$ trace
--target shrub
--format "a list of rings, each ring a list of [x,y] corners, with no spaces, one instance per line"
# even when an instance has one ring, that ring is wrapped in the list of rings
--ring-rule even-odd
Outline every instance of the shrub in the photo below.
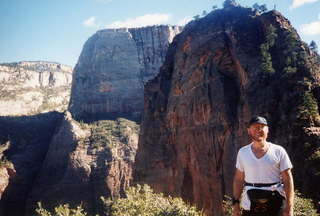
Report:
[[[308,91],[304,93],[302,97],[302,103],[299,107],[299,118],[302,119],[306,120],[312,118],[310,119],[314,119],[318,117],[319,116],[319,112],[317,102],[315,98],[312,93]]]
[[[111,216],[200,216],[203,214],[195,208],[184,203],[182,199],[180,198],[165,197],[162,193],[158,194],[154,193],[152,189],[147,185],[138,185],[135,187],[130,187],[126,192],[126,198],[120,198],[116,199],[112,202],[104,200],[106,207],[110,209]]]
[[[165,197],[162,193],[158,194],[154,193],[152,189],[147,185],[142,186],[138,185],[135,187],[130,187],[126,192],[126,198],[115,198],[114,200],[101,198],[102,199],[107,215],[112,216],[199,216],[204,215],[194,207],[185,204],[181,198]],[[54,212],[50,212],[42,207],[41,203],[38,203],[38,207],[36,211],[39,216],[87,216],[87,213],[82,209],[81,205],[74,209],[70,208],[68,204],[62,205],[57,206],[59,207],[54,208]]]
[[[294,210],[295,215],[298,216],[316,216],[320,214],[317,214],[317,211],[311,199],[304,198],[300,193],[296,191]]]
[[[262,45],[261,43],[260,49],[262,58],[261,61],[261,68],[265,73],[270,74],[274,73],[275,71],[272,64],[272,57],[269,51],[270,51],[270,48],[274,46],[277,38],[276,28],[272,25],[271,25],[267,28],[266,32],[267,32],[265,41]]]
[[[54,208],[54,212],[50,212],[48,211],[42,207],[41,203],[38,203],[38,208],[36,209],[36,213],[40,216],[87,216],[87,215],[86,211],[85,213],[81,205],[74,209],[70,208],[68,204],[60,205],[59,206]]]

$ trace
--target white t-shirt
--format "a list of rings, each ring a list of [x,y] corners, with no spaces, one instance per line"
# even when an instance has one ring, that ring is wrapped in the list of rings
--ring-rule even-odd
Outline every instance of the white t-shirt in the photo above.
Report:
[[[293,167],[291,162],[287,153],[283,147],[269,142],[270,146],[264,156],[258,159],[254,154],[251,149],[252,143],[248,145],[241,148],[238,153],[237,157],[236,168],[245,173],[245,182],[250,183],[272,183],[281,182],[281,177],[280,173],[285,170]],[[257,188],[250,186],[246,186],[242,194],[241,203],[242,208],[246,210],[250,210],[250,201],[247,195],[247,190]],[[284,197],[285,195],[282,183],[268,187],[260,187],[256,189],[275,190],[280,192]]]
[[[293,167],[291,162],[287,153],[283,147],[269,142],[270,145],[266,153],[262,157],[258,159],[254,154],[251,147],[252,143],[248,145],[241,148],[238,153],[237,157],[236,168],[245,173],[245,181],[249,183],[271,183],[280,182],[280,173],[285,170]]]

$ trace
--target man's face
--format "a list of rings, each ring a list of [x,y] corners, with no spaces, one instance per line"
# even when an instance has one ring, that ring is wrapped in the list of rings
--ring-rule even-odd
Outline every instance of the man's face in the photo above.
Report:
[[[269,132],[268,127],[267,125],[256,123],[252,124],[251,124],[248,129],[248,133],[252,140],[255,141],[260,142],[267,139],[268,133]]]

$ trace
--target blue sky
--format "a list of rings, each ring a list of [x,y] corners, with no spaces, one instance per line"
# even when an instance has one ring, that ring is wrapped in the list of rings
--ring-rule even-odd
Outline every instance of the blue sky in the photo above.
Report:
[[[0,5],[0,63],[6,62],[25,61],[30,60],[34,61],[39,60],[52,61],[74,66],[76,63],[86,40],[99,29],[108,28],[142,26],[156,24],[182,24],[191,19],[194,15],[201,14],[203,10],[210,11],[213,5],[217,5],[221,9],[223,0],[128,0],[1,0]],[[266,3],[270,10],[276,5],[276,9],[286,16],[298,31],[303,40],[308,43],[312,40],[316,41],[320,50],[320,0],[267,0],[263,1],[251,0],[237,0],[242,5],[247,6],[251,6],[256,2],[260,4]]]

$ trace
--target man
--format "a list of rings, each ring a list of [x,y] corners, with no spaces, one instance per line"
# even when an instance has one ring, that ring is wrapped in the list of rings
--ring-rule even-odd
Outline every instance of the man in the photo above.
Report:
[[[242,208],[242,216],[277,216],[282,214],[284,216],[293,216],[293,210],[294,188],[291,170],[292,166],[291,162],[284,148],[269,142],[267,142],[268,132],[268,124],[265,118],[257,116],[251,119],[247,130],[252,142],[252,143],[241,148],[238,153],[237,157],[236,168],[233,185],[233,216],[240,216],[241,212],[240,203]],[[264,211],[270,211],[274,212],[270,214]],[[260,195],[260,199],[256,197]]]

